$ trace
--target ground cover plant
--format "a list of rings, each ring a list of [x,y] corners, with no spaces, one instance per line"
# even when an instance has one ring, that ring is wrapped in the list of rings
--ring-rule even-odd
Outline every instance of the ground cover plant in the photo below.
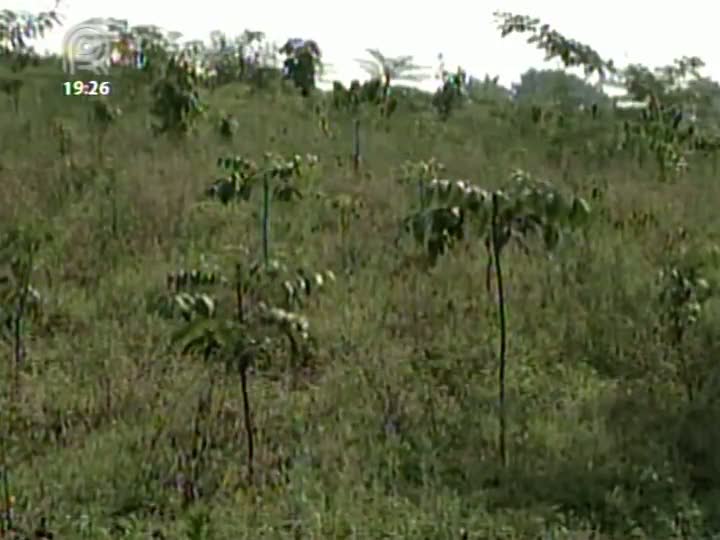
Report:
[[[685,56],[665,67],[617,66],[599,52],[527,16],[497,13],[498,31],[509,39],[526,39],[566,65],[600,77],[600,85],[559,70],[529,70],[513,89],[440,66],[435,95],[400,85],[423,76],[410,56],[390,58],[374,48],[361,63],[372,79],[320,90],[324,44],[292,35],[281,48],[249,29],[235,39],[215,32],[209,44],[182,44],[170,31],[107,20],[121,38],[121,58],[108,75],[109,96],[67,96],[61,58],[39,58],[32,49],[33,37],[63,21],[55,12],[31,18],[0,11],[0,168],[0,538],[175,539],[339,538],[496,539],[720,539],[719,271],[717,162],[720,85],[702,76],[702,60]],[[609,84],[623,88],[634,107],[621,107],[600,90]]]

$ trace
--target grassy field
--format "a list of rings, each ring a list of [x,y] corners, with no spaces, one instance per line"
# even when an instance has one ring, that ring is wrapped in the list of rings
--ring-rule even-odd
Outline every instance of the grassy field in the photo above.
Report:
[[[353,115],[328,111],[330,135],[324,133],[308,100],[284,88],[256,93],[241,85],[227,85],[206,96],[210,109],[198,132],[182,142],[151,135],[147,125],[148,99],[116,80],[109,101],[124,113],[108,132],[102,164],[96,156],[97,133],[88,118],[94,98],[62,96],[62,73],[29,67],[17,115],[7,101],[0,112],[0,226],[29,228],[42,236],[31,281],[43,298],[43,314],[24,329],[26,355],[17,373],[10,339],[3,347],[3,438],[16,527],[32,532],[44,521],[57,538],[302,539],[701,539],[720,533],[720,415],[718,373],[720,305],[712,296],[678,347],[664,337],[658,271],[714,244],[719,225],[720,188],[710,160],[694,159],[688,174],[674,182],[658,183],[653,162],[640,164],[627,153],[609,151],[616,121],[609,113],[595,120],[579,112],[560,130],[532,123],[531,112],[498,103],[471,103],[443,124],[427,103],[401,99],[394,117],[381,120],[373,110],[360,113],[362,161],[359,173],[352,170]],[[316,355],[299,367],[280,351],[248,373],[254,432],[254,481],[249,483],[240,376],[168,346],[178,323],[152,310],[152,299],[164,293],[167,273],[207,263],[226,270],[261,258],[261,193],[227,207],[203,196],[217,174],[217,157],[238,154],[260,162],[265,151],[317,155],[316,188],[331,196],[347,193],[360,203],[345,230],[328,200],[309,196],[296,203],[272,204],[270,253],[292,265],[333,270],[337,280],[304,307],[317,343]],[[493,189],[506,184],[512,169],[520,168],[586,198],[593,208],[588,228],[567,236],[550,257],[537,240],[529,240],[530,255],[510,246],[503,255],[508,331],[507,395],[508,463],[503,467],[498,454],[498,321],[496,295],[485,290],[486,250],[472,233],[431,266],[399,225],[416,204],[416,188],[398,183],[400,165],[433,157],[447,166],[443,177],[465,179]],[[231,112],[239,126],[232,142],[216,133],[219,111]],[[72,132],[72,149],[61,156],[59,124]]]

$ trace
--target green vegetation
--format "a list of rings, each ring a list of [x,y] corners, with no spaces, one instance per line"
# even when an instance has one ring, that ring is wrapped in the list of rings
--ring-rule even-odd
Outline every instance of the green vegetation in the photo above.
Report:
[[[363,64],[374,78],[318,91],[323,46],[309,39],[289,39],[282,49],[267,44],[262,33],[247,31],[235,40],[214,32],[211,46],[172,44],[159,29],[111,21],[123,36],[143,43],[144,62],[111,70],[109,96],[66,96],[60,59],[37,59],[32,51],[32,21],[0,15],[0,88],[9,98],[0,104],[0,429],[0,538],[139,539],[380,538],[437,539],[720,539],[720,367],[720,281],[718,152],[719,85],[700,76],[701,59],[688,57],[656,70],[634,65],[622,70],[593,50],[527,17],[497,14],[501,34],[522,33],[549,55],[625,90],[641,107],[620,109],[599,88],[560,71],[528,71],[514,89],[441,67],[436,95],[394,84],[418,76],[412,57],[388,58],[375,49]],[[51,28],[56,14],[45,14],[33,23]]]

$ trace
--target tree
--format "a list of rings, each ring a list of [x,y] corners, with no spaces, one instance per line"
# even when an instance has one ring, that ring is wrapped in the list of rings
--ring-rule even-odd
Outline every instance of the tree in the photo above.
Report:
[[[293,38],[288,40],[279,52],[286,57],[283,65],[285,77],[293,82],[296,87],[300,89],[303,96],[308,97],[314,88],[315,90],[317,77],[322,70],[322,53],[317,43],[313,40],[306,40],[297,38]]]
[[[682,104],[696,104],[702,101],[701,97],[704,91],[710,91],[713,85],[712,81],[702,78],[699,71],[705,64],[699,57],[684,57],[674,60],[673,64],[652,69],[633,63],[617,74],[612,82],[613,86],[624,89],[627,93],[628,98],[638,102],[653,99],[667,106],[678,106]]]
[[[570,74],[562,70],[541,70],[531,69],[522,74],[519,84],[513,84],[512,89],[513,98],[518,102],[526,102],[531,101],[537,105],[557,104],[566,109],[576,109],[580,106],[591,106],[609,102],[609,97],[605,94],[575,75]]]
[[[254,82],[258,87],[262,87],[265,74],[270,71],[277,72],[277,47],[273,44],[266,41],[266,35],[262,32],[245,29],[242,34],[232,39],[220,31],[216,31],[211,34],[211,47],[208,52],[210,64],[216,75],[215,85],[221,85],[236,81]]]
[[[504,12],[494,12],[502,38],[514,33],[530,33],[526,43],[533,44],[539,49],[545,51],[545,61],[560,59],[565,67],[582,67],[586,77],[595,74],[599,76],[601,83],[610,75],[615,73],[616,69],[612,60],[604,60],[598,52],[588,45],[579,42],[563,35],[546,24],[541,24],[540,19]]]
[[[450,72],[445,69],[445,66],[442,55],[439,55],[440,67],[438,76],[442,84],[434,94],[432,102],[433,106],[439,114],[442,120],[445,121],[449,118],[451,112],[463,104],[467,98],[467,85],[468,79],[467,74],[463,68],[458,66],[455,72]]]
[[[720,84],[708,78],[703,77],[689,81],[685,90],[689,100],[694,107],[693,111],[696,120],[702,125],[717,125],[717,122],[720,117]]]
[[[57,12],[58,2],[52,10],[35,14],[23,12],[17,12],[7,9],[0,11],[0,60],[9,60],[12,71],[18,71],[27,66],[29,62],[36,59],[36,54],[30,42],[35,39],[44,37],[46,32],[62,24],[61,15]]]
[[[403,56],[392,58],[386,57],[378,49],[367,49],[367,53],[372,57],[372,60],[360,59],[356,60],[366,72],[370,74],[373,79],[381,80],[383,100],[387,100],[390,94],[390,88],[393,81],[420,81],[427,79],[427,75],[418,73],[412,73],[426,68],[413,63],[412,56]]]
[[[474,101],[483,101],[481,100],[497,101],[508,100],[512,98],[512,94],[511,90],[503,86],[498,83],[498,77],[491,78],[486,73],[485,77],[481,80],[473,76],[468,76],[466,87],[466,91],[469,98]]]

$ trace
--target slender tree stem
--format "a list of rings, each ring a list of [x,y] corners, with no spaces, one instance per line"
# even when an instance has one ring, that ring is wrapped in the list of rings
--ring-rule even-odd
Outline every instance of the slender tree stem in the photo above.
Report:
[[[360,121],[356,118],[353,122],[353,151],[352,156],[353,170],[355,173],[359,173],[360,157],[360,138],[359,134],[360,128]]]
[[[250,483],[252,484],[254,479],[254,472],[253,468],[254,458],[254,446],[252,424],[248,390],[247,373],[248,365],[243,365],[240,372],[241,380],[241,387],[243,402],[245,426],[248,449],[247,457],[248,463],[248,478]]]
[[[498,225],[498,220],[499,206],[497,194],[493,194],[492,203],[492,215],[491,234],[493,258],[497,283],[498,307],[500,330],[499,373],[498,379],[499,389],[499,420],[500,424],[499,441],[499,448],[501,460],[503,466],[507,466],[506,433],[505,387],[506,357],[506,323],[504,293],[500,253],[502,247],[500,243]]]
[[[267,175],[265,175],[263,181],[263,210],[262,227],[263,235],[262,239],[263,259],[266,269],[269,265],[269,241],[270,197],[269,180]]]

